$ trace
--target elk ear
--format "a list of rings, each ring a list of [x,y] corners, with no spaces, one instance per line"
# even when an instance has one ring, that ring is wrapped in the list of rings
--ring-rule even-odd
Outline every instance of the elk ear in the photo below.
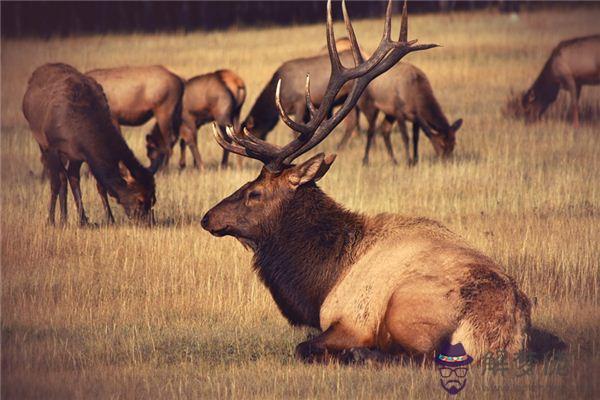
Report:
[[[131,184],[136,181],[135,180],[130,171],[122,161],[119,161],[118,165],[121,176],[126,182],[127,184]]]
[[[326,155],[323,153],[319,153],[301,164],[297,166],[293,167],[288,177],[290,184],[295,188],[309,182],[316,182],[325,175],[336,158],[336,154]]]
[[[452,124],[451,129],[454,133],[455,132],[462,126],[463,121],[462,119],[458,119]]]

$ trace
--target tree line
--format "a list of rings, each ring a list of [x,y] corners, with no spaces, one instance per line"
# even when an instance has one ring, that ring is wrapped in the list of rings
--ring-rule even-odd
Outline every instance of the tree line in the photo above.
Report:
[[[177,1],[98,1],[94,2],[76,1],[61,1],[1,2],[1,26],[2,36],[7,37],[35,36],[41,37],[114,32],[140,32],[210,30],[223,29],[233,26],[257,26],[301,24],[322,21],[324,17],[324,1],[307,0],[303,1],[203,1],[199,2]],[[474,9],[496,6],[506,9],[518,8],[521,2],[477,1],[465,1],[442,0],[428,2],[414,1],[409,4],[410,13]],[[351,1],[348,6],[353,18],[381,17],[385,6],[385,1]],[[402,2],[395,2],[394,6],[398,13]],[[339,7],[333,7],[339,13]]]

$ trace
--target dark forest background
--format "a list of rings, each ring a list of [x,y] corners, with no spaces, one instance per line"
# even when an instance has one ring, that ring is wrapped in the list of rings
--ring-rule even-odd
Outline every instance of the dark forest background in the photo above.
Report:
[[[108,1],[104,2],[66,1],[35,1],[25,2],[1,1],[1,31],[3,37],[38,36],[42,37],[88,33],[179,31],[224,29],[233,26],[257,26],[298,24],[323,21],[325,13],[325,1],[207,1],[197,2],[175,1]],[[573,5],[571,2],[499,1],[413,1],[409,2],[410,13],[433,12],[449,12],[455,10],[472,10],[492,7],[502,11],[516,11],[525,8]],[[350,1],[348,8],[353,18],[379,17],[383,14],[386,2],[382,1]],[[401,2],[394,2],[397,12],[401,7]],[[333,7],[339,13],[340,7]]]

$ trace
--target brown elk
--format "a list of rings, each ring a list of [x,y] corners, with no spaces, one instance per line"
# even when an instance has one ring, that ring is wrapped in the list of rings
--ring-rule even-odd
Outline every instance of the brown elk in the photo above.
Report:
[[[391,354],[429,355],[446,341],[462,343],[471,356],[480,357],[487,351],[505,350],[512,355],[525,347],[530,320],[530,302],[508,275],[496,264],[439,223],[428,219],[382,214],[372,217],[348,211],[322,192],[315,183],[327,173],[336,156],[319,154],[295,166],[293,160],[318,145],[352,109],[370,81],[390,68],[409,52],[431,48],[436,45],[414,45],[415,41],[407,42],[407,22],[405,2],[399,42],[390,39],[391,0],[388,4],[383,39],[369,60],[362,60],[344,2],[342,8],[357,67],[343,68],[335,48],[330,2],[327,7],[327,35],[332,71],[321,105],[317,108],[312,104],[308,79],[306,86],[306,101],[311,117],[306,124],[295,122],[284,112],[278,90],[277,101],[282,119],[299,135],[287,145],[280,147],[262,140],[245,131],[239,132],[229,129],[224,133],[215,127],[215,136],[222,148],[260,161],[265,165],[256,180],[247,183],[207,212],[201,220],[202,227],[216,236],[231,235],[254,251],[254,267],[270,291],[281,311],[291,324],[311,326],[323,330],[320,335],[297,346],[295,354],[307,362],[339,357],[343,360],[370,358],[376,350]],[[350,93],[339,110],[328,118],[338,92],[350,80],[354,82]]]
[[[233,125],[237,130],[239,126],[239,115],[246,96],[246,89],[243,80],[232,71],[224,69],[194,77],[186,81],[183,99],[182,121],[179,134],[181,154],[179,165],[182,170],[186,165],[186,158],[185,154],[186,144],[190,148],[196,168],[202,168],[203,165],[197,144],[197,130],[203,125],[209,122],[214,121],[223,128],[228,125]],[[158,146],[155,130],[148,138],[148,142],[153,146]],[[222,168],[227,166],[229,152],[224,150],[221,164]]]
[[[366,91],[359,101],[359,107],[371,125],[368,130],[367,143],[363,160],[363,164],[368,164],[370,148],[374,139],[376,119],[380,110],[385,116],[381,129],[387,151],[393,163],[397,165],[392,146],[390,136],[393,124],[397,121],[403,141],[408,165],[415,165],[418,161],[418,151],[419,129],[423,130],[431,142],[437,155],[441,157],[448,157],[454,149],[456,140],[456,133],[463,123],[461,118],[450,125],[434,95],[431,85],[424,72],[409,63],[400,62],[388,72],[371,82]],[[411,121],[413,126],[413,158],[410,157],[409,138],[405,121]],[[350,135],[346,134],[340,143],[339,147],[343,147]]]
[[[151,134],[146,137],[147,143],[147,154],[151,161],[150,171],[155,172],[163,165],[167,163],[172,151],[172,146],[176,141],[181,121],[181,102],[184,89],[184,82],[179,77],[161,65],[132,67],[130,66],[106,69],[97,69],[89,71],[85,74],[95,79],[102,86],[108,100],[113,117],[114,123],[127,126],[139,126],[144,124],[154,116],[156,123]],[[151,135],[154,140],[148,140]]]
[[[328,54],[321,51],[317,55],[310,57],[290,60],[281,65],[275,72],[269,82],[259,95],[241,126],[248,129],[254,135],[264,140],[268,133],[275,127],[279,120],[279,114],[274,100],[277,84],[281,79],[281,102],[286,113],[293,115],[296,121],[303,122],[308,115],[304,97],[304,78],[308,73],[311,77],[311,92],[314,105],[320,104],[323,99],[330,72],[329,58]],[[352,50],[348,50],[347,39],[340,39],[338,48],[341,61],[343,65],[353,65]],[[358,113],[356,112],[348,115],[348,119],[345,125],[350,135],[357,125]],[[335,106],[342,104],[350,90],[350,85],[345,85],[336,97]]]
[[[50,224],[54,224],[56,200],[60,196],[61,222],[66,224],[67,214],[67,180],[70,186],[77,208],[80,224],[84,226],[88,222],[83,205],[80,187],[80,169],[83,162],[87,163],[97,182],[97,188],[102,200],[109,224],[114,220],[107,197],[107,193],[120,202],[129,218],[152,221],[152,208],[155,202],[155,185],[152,173],[140,164],[113,123],[107,101],[100,85],[92,78],[83,74],[67,64],[45,64],[34,71],[28,83],[28,87],[23,100],[23,113],[42,152],[42,159],[50,176],[51,192],[48,220]]]
[[[582,85],[600,85],[600,34],[563,41],[554,49],[539,75],[533,84],[521,97],[521,104],[528,121],[539,119],[547,109],[556,99],[561,88],[569,92],[571,100],[570,109],[575,127],[579,127],[579,115],[578,102],[581,91]]]

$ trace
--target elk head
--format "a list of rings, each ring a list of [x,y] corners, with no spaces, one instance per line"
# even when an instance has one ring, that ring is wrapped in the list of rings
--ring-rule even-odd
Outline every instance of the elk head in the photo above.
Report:
[[[354,68],[347,68],[342,65],[336,46],[331,13],[331,0],[327,4],[327,45],[332,68],[327,88],[320,105],[317,109],[311,100],[309,75],[306,80],[306,103],[311,119],[305,124],[293,121],[284,111],[280,98],[281,80],[277,83],[276,102],[281,119],[299,135],[288,144],[282,147],[269,143],[254,136],[245,127],[238,133],[229,126],[224,133],[216,124],[213,125],[215,138],[224,149],[240,155],[261,161],[264,165],[258,177],[242,187],[208,211],[201,220],[202,227],[216,236],[230,235],[239,239],[243,244],[254,248],[268,237],[271,227],[283,218],[282,211],[301,189],[314,185],[329,169],[335,159],[335,155],[318,154],[298,165],[293,165],[293,160],[310,150],[323,141],[354,107],[364,90],[372,80],[392,67],[404,56],[410,52],[428,49],[437,45],[414,45],[415,41],[407,42],[407,18],[406,1],[404,5],[399,42],[391,39],[391,24],[392,2],[388,1],[383,37],[377,49],[367,60],[363,59],[343,0],[341,5],[355,64]],[[353,80],[353,86],[341,108],[332,116],[330,112],[338,93],[345,84]]]
[[[555,101],[558,96],[559,91],[559,87],[557,84],[543,81],[542,79],[538,78],[532,87],[525,92],[521,97],[521,103],[524,115],[527,122],[538,121],[553,101]]]
[[[154,223],[154,218],[152,208],[156,202],[154,177],[150,171],[141,166],[139,171],[132,172],[121,160],[119,163],[119,171],[124,181],[126,186],[117,191],[117,202],[122,205],[128,218],[137,220],[143,222]]]
[[[521,104],[523,112],[525,119],[529,122],[539,119],[542,113],[542,102],[538,98],[533,88],[527,91],[522,95],[521,100]]]
[[[458,119],[451,125],[445,130],[441,132],[433,132],[429,137],[432,144],[437,155],[443,158],[449,157],[452,153],[454,149],[456,141],[456,133],[462,125],[462,119]]]

